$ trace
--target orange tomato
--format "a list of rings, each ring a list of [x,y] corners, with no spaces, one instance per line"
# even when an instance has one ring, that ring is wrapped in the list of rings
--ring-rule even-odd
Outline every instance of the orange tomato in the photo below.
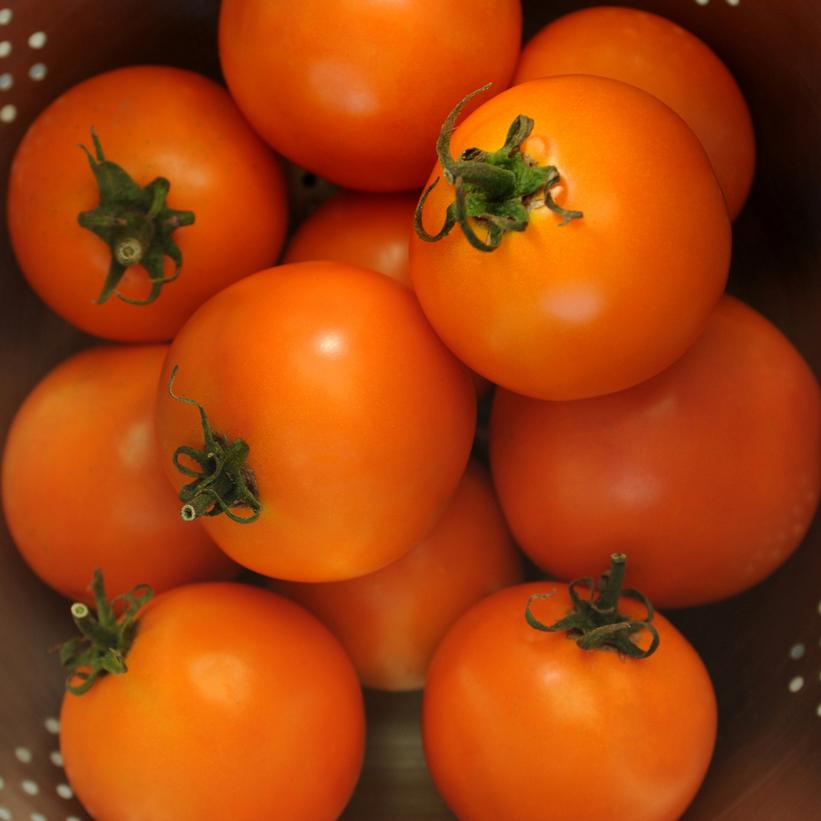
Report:
[[[248,120],[275,149],[300,165],[344,187],[373,191],[392,191],[419,188],[429,171],[438,128],[455,100],[483,83],[493,82],[496,92],[508,86],[520,51],[521,11],[519,0],[450,0],[445,4],[425,0],[302,0],[298,4],[263,0],[223,0],[220,13],[219,42],[221,65],[228,87]]]
[[[526,45],[521,55],[514,82],[519,83],[543,77],[570,74],[596,75],[626,82],[654,95],[681,116],[702,142],[724,192],[731,219],[735,219],[744,204],[751,186],[755,162],[755,140],[750,114],[742,93],[727,67],[705,43],[671,21],[657,15],[631,8],[595,7],[580,10],[559,18],[538,32]]]
[[[680,818],[701,784],[711,758],[716,732],[716,701],[707,671],[693,648],[663,616],[657,614],[652,622],[661,638],[655,654],[643,659],[627,658],[610,649],[583,650],[562,633],[539,633],[525,622],[525,609],[531,594],[551,596],[533,603],[532,613],[545,625],[563,618],[570,608],[565,584],[541,582],[507,588],[488,597],[468,611],[443,638],[430,665],[423,706],[423,740],[428,767],[441,794],[458,818],[473,821],[540,821],[547,819],[670,821]],[[623,599],[619,608],[634,619],[642,607]]]
[[[352,666],[336,640],[307,611],[267,591],[236,584],[204,584],[177,588],[152,601],[140,619],[136,636],[126,658],[127,673],[103,676],[84,695],[65,694],[61,714],[60,744],[68,778],[80,801],[94,818],[169,821],[214,818],[250,821],[265,819],[337,819],[351,795],[361,768],[364,745],[364,716],[361,692]]]
[[[416,544],[439,518],[456,489],[467,462],[475,427],[475,397],[468,374],[435,337],[409,290],[380,274],[330,261],[288,265],[264,271],[231,286],[204,305],[181,330],[171,348],[159,390],[157,423],[164,467],[177,488],[187,481],[171,461],[180,446],[203,448],[203,432],[198,410],[169,396],[170,369],[179,366],[174,392],[204,406],[214,432],[248,444],[248,486],[255,485],[257,500],[236,514],[245,517],[260,513],[253,523],[239,524],[224,515],[204,517],[205,528],[232,558],[265,575],[297,581],[335,581],[369,573],[392,562]],[[209,508],[215,500],[206,487],[196,498]],[[201,458],[211,471],[215,463],[204,451]]]
[[[228,577],[237,568],[213,543],[199,524],[189,528],[178,516],[179,506],[164,477],[156,447],[153,409],[157,385],[167,346],[139,347],[100,347],[81,352],[59,365],[38,384],[19,409],[7,437],[2,463],[2,498],[5,517],[14,540],[24,559],[42,580],[67,597],[89,601],[88,583],[96,567],[103,570],[112,594],[120,594],[140,583],[148,583],[158,591],[187,582]]]
[[[347,263],[380,272],[410,287],[408,248],[417,196],[413,194],[366,194],[351,192],[341,192],[325,202],[298,227],[287,248],[284,262],[289,263],[316,260],[331,260]]]
[[[730,297],[723,298],[699,340],[677,363],[654,379],[618,394],[571,403],[539,402],[498,390],[491,418],[490,451],[494,479],[507,520],[523,549],[538,566],[563,579],[591,574],[614,549],[630,552],[632,581],[659,606],[675,607],[701,604],[732,595],[759,582],[787,559],[808,530],[821,493],[821,395],[812,371],[786,338],[757,312]]]
[[[417,196],[408,194],[367,194],[352,192],[344,192],[333,197],[322,205],[297,229],[286,251],[284,262],[289,263],[317,260],[330,260],[347,263],[380,272],[411,288],[408,256],[409,242]],[[491,385],[485,378],[471,372],[478,396],[483,396],[489,392]]]
[[[386,690],[413,690],[424,686],[426,670],[438,642],[450,626],[467,608],[491,592],[522,580],[520,555],[513,545],[486,472],[476,463],[470,465],[446,512],[427,537],[404,556],[380,571],[348,581],[320,584],[275,583],[275,587],[316,614],[340,640],[353,661],[362,682],[369,687]]]
[[[575,399],[620,390],[655,375],[676,360],[697,338],[726,283],[732,236],[723,197],[703,148],[681,119],[655,98],[631,86],[604,78],[575,76],[539,80],[513,87],[481,106],[456,129],[451,146],[454,158],[470,147],[492,152],[504,145],[510,124],[521,114],[536,122],[521,149],[530,166],[554,166],[560,177],[549,192],[558,207],[583,211],[583,216],[560,226],[563,218],[541,202],[545,190],[518,203],[528,216],[527,230],[507,232],[494,252],[473,248],[458,226],[439,242],[426,242],[414,234],[411,241],[411,274],[416,294],[430,322],[448,347],[473,370],[509,390],[543,399]],[[455,187],[443,178],[427,197],[421,217],[429,234],[438,231],[455,196]],[[492,222],[471,221],[481,238]]]
[[[67,91],[37,118],[19,146],[12,165],[8,197],[8,221],[12,243],[20,268],[38,295],[56,312],[84,331],[107,338],[126,341],[169,340],[197,306],[226,285],[275,261],[282,244],[287,220],[284,181],[275,157],[244,120],[226,92],[214,82],[191,72],[154,65],[115,70],[90,78]],[[195,223],[177,228],[172,235],[183,257],[179,278],[162,287],[157,300],[148,305],[132,305],[114,296],[97,305],[113,256],[105,241],[77,223],[79,214],[97,208],[101,194],[80,144],[93,148],[91,128],[97,132],[106,159],[119,165],[142,187],[161,176],[170,181],[167,203],[171,209],[194,212]],[[148,275],[141,264],[128,266],[116,292],[132,299],[145,299],[150,291]],[[172,277],[176,265],[165,256],[163,274]]]

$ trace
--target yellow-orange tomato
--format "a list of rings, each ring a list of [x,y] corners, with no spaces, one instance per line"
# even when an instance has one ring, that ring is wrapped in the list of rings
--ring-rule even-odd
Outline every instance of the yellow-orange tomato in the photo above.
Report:
[[[789,341],[757,312],[730,297],[723,298],[699,340],[678,362],[657,377],[629,390],[574,403],[540,402],[498,390],[491,418],[490,453],[495,484],[512,532],[533,562],[564,580],[593,573],[614,549],[630,552],[632,582],[658,605],[673,607],[701,604],[731,595],[758,583],[789,557],[809,528],[821,491],[821,395],[813,373]]]
[[[549,191],[558,206],[584,214],[561,226],[562,217],[541,203],[542,192],[522,202],[530,219],[525,230],[505,234],[496,250],[487,253],[472,246],[458,226],[439,242],[426,242],[414,234],[411,241],[411,276],[420,304],[440,337],[465,364],[495,383],[522,394],[544,399],[576,399],[623,389],[655,375],[676,360],[696,339],[725,286],[731,247],[731,231],[723,197],[703,147],[682,120],[654,97],[627,84],[599,77],[571,76],[538,80],[513,87],[481,106],[455,130],[451,148],[455,158],[471,146],[488,152],[502,148],[512,121],[524,114],[536,123],[521,151],[534,165],[556,167],[560,180]],[[444,178],[429,195],[422,213],[427,232],[438,232],[456,190]],[[472,221],[477,234],[484,235],[491,223]],[[432,179],[443,173],[436,167]]]
[[[295,3],[260,0],[223,0],[220,13],[219,44],[221,63],[228,87],[248,120],[268,142],[289,159],[338,184],[349,188],[373,191],[394,191],[420,188],[429,171],[438,129],[454,101],[482,84],[493,81],[495,92],[508,86],[520,51],[521,11],[519,0],[450,0],[446,3],[432,3],[428,0],[301,0]]]
[[[331,260],[348,263],[380,272],[410,287],[408,248],[417,196],[412,194],[370,194],[343,192],[325,202],[299,226],[287,248],[284,261],[288,263],[316,260]]]
[[[24,559],[41,579],[67,597],[89,601],[88,583],[97,567],[103,571],[111,594],[120,594],[140,583],[148,583],[158,591],[188,582],[228,577],[237,567],[214,544],[199,524],[191,528],[178,517],[179,505],[164,476],[155,439],[154,406],[157,385],[167,346],[96,347],[75,355],[54,369],[38,384],[19,409],[8,435],[2,462],[2,498],[5,517],[14,540]]]
[[[683,118],[698,137],[706,150],[725,195],[731,220],[738,215],[750,191],[755,163],[755,139],[749,110],[737,83],[725,65],[705,43],[673,22],[657,15],[631,8],[596,7],[585,9],[560,17],[537,33],[524,47],[514,81],[518,83],[543,77],[570,74],[590,74],[627,82],[656,96]]]
[[[84,695],[65,695],[60,718],[60,746],[70,784],[92,817],[110,821],[129,819],[177,821],[213,818],[249,821],[268,819],[335,819],[341,813],[357,781],[363,757],[365,725],[361,691],[350,661],[332,635],[304,609],[269,592],[240,584],[200,584],[168,591],[150,603],[139,620],[136,637],[126,656],[127,673],[102,676]]]
[[[274,262],[282,245],[287,219],[284,181],[276,158],[248,125],[225,90],[212,81],[188,71],[156,65],[119,69],[92,77],[67,91],[37,118],[19,146],[12,166],[8,196],[8,225],[19,266],[35,291],[53,310],[84,331],[107,338],[125,341],[160,341],[170,339],[188,317],[204,300],[234,281]],[[78,223],[78,214],[97,208],[101,196],[87,157],[78,146],[85,145],[94,154],[92,127],[99,138],[106,159],[122,167],[142,187],[162,176],[171,182],[166,204],[172,209],[195,212],[195,223],[177,228],[172,235],[183,256],[179,278],[163,286],[156,300],[148,305],[132,305],[114,296],[97,305],[113,256],[106,242]],[[150,291],[148,275],[141,265],[129,265],[116,292],[132,299],[146,299]],[[164,257],[164,276],[171,276],[176,268],[170,258]]]
[[[473,604],[498,589],[520,581],[522,570],[519,554],[511,540],[486,472],[475,462],[468,469],[445,514],[428,536],[400,559],[377,572],[348,581],[322,584],[275,583],[275,588],[307,607],[338,637],[352,659],[362,682],[369,687],[387,690],[413,690],[424,686],[426,670],[437,644],[454,620]]]
[[[163,463],[176,488],[189,481],[171,463],[175,450],[182,446],[203,449],[203,431],[197,409],[172,398],[167,388],[173,367],[179,366],[174,392],[202,404],[214,431],[232,441],[242,439],[250,449],[247,459],[261,506],[257,520],[243,525],[221,515],[203,519],[206,529],[226,552],[242,564],[268,576],[299,581],[333,581],[369,573],[394,561],[416,544],[442,514],[467,464],[475,427],[475,396],[469,377],[434,334],[410,291],[384,275],[334,262],[310,262],[272,268],[238,282],[208,301],[183,327],[171,347],[158,396],[158,430]],[[208,506],[214,498],[206,486],[197,497]],[[205,452],[202,459],[211,471],[216,464]],[[251,515],[254,504],[250,504],[237,515]]]
[[[716,701],[708,674],[692,645],[659,613],[652,621],[661,639],[655,654],[643,659],[628,658],[611,649],[583,650],[563,633],[538,632],[526,623],[524,614],[530,595],[550,596],[533,604],[533,614],[544,624],[556,623],[570,608],[566,585],[542,582],[511,587],[491,595],[467,612],[442,640],[430,665],[423,704],[423,738],[427,763],[436,786],[458,818],[473,821],[576,819],[583,821],[677,821],[697,792],[709,765],[716,737]],[[640,617],[642,607],[623,598],[618,608],[632,618]]]

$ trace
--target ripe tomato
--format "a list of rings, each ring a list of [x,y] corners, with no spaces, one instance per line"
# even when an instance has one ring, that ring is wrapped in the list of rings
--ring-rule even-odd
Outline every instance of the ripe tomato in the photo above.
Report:
[[[225,515],[205,517],[204,526],[222,548],[242,564],[268,576],[301,581],[332,581],[369,573],[394,561],[420,540],[442,514],[465,469],[475,428],[475,398],[468,374],[436,338],[409,290],[380,274],[330,261],[281,266],[259,273],[231,286],[204,305],[179,332],[169,354],[158,397],[158,428],[164,467],[178,489],[187,479],[175,467],[172,456],[180,446],[199,449],[199,470],[210,474],[217,465],[211,456],[220,443],[203,448],[203,428],[196,408],[170,397],[168,386],[174,366],[180,368],[173,392],[203,405],[214,431],[234,443],[241,439],[250,449],[244,468],[229,465],[214,485],[202,484],[186,498],[185,515],[219,510],[215,493],[230,501],[237,492],[247,501],[245,507],[228,513],[256,520],[242,525]],[[196,471],[196,459],[180,461]]]
[[[658,605],[672,607],[700,604],[732,595],[762,580],[791,555],[807,530],[818,502],[821,483],[821,397],[813,374],[789,341],[756,311],[726,296],[710,319],[704,334],[678,362],[654,379],[621,393],[574,403],[540,402],[497,391],[491,420],[490,451],[494,479],[509,525],[524,550],[539,566],[564,579],[591,573],[612,550],[630,551],[633,581]]]
[[[56,312],[88,333],[120,341],[169,340],[198,305],[230,283],[275,261],[281,247],[287,220],[284,181],[275,157],[249,127],[223,88],[202,76],[174,68],[143,66],[116,70],[90,78],[66,92],[40,115],[21,142],[12,165],[8,198],[8,217],[11,239],[21,270],[40,297]],[[171,183],[166,202],[171,209],[194,213],[194,224],[183,224],[170,235],[182,258],[179,279],[162,286],[154,303],[135,306],[116,296],[139,300],[148,298],[152,289],[143,263],[126,266],[122,280],[103,304],[98,304],[112,264],[112,252],[104,240],[78,223],[78,215],[96,210],[102,198],[89,159],[78,146],[87,146],[97,164],[92,128],[98,137],[106,160],[120,166],[141,187],[163,176]],[[173,248],[156,258],[153,245],[146,258],[167,278],[174,276]],[[100,173],[112,177],[111,164],[104,164]],[[156,239],[165,235],[156,226],[152,230]]]
[[[103,676],[83,695],[66,694],[62,706],[60,740],[67,776],[80,801],[95,818],[163,821],[214,818],[254,821],[271,818],[335,819],[346,805],[360,772],[364,746],[364,718],[361,692],[353,668],[339,644],[318,621],[300,607],[269,592],[235,583],[188,585],[160,595],[145,611],[126,659],[127,673]]]
[[[447,171],[454,180],[461,178],[470,214],[491,213],[489,219],[467,221],[482,242],[502,238],[490,253],[472,246],[458,226],[438,242],[426,242],[414,234],[411,241],[411,276],[421,306],[443,341],[473,370],[510,390],[544,399],[574,399],[619,390],[653,376],[678,358],[694,342],[725,286],[730,254],[731,232],[723,197],[702,146],[683,122],[658,100],[631,86],[603,78],[576,76],[544,79],[516,86],[481,106],[454,132],[452,146],[453,157],[472,147],[491,152],[506,144],[491,168],[473,153]],[[422,219],[427,232],[439,231],[457,189],[443,178],[423,202]],[[486,201],[464,175],[475,178],[494,170],[493,184],[503,193]],[[552,170],[560,175],[544,184],[530,185],[522,198],[520,184]],[[508,200],[507,177],[500,182],[501,164],[519,164],[518,172],[506,170],[515,191]],[[526,131],[520,114],[536,122],[523,144]],[[584,215],[565,224],[569,209],[579,209]],[[515,119],[514,140],[506,143],[506,133]]]
[[[473,462],[466,473],[444,516],[420,543],[400,559],[377,572],[348,581],[320,584],[282,584],[275,587],[311,610],[337,636],[353,660],[363,685],[382,690],[413,690],[424,686],[426,670],[437,644],[453,621],[471,605],[495,590],[520,581],[522,572],[520,557],[511,540],[486,471]]]
[[[376,191],[394,191],[421,187],[429,171],[438,128],[455,100],[483,83],[493,82],[496,92],[508,86],[520,51],[521,11],[519,0],[454,0],[436,4],[422,0],[324,0],[302,0],[298,3],[272,2],[268,0],[222,0],[219,31],[220,60],[227,84],[243,113],[265,139],[289,159],[334,182],[349,188]]]
[[[89,601],[88,582],[96,568],[103,569],[113,594],[119,594],[144,581],[159,591],[187,582],[227,577],[237,568],[215,545],[200,526],[189,527],[178,518],[178,504],[164,477],[156,447],[153,409],[157,383],[167,349],[163,346],[93,348],[75,355],[57,367],[38,384],[17,412],[6,442],[2,465],[2,501],[8,527],[24,559],[41,579],[67,597]]]
[[[613,7],[595,7],[577,11],[559,18],[538,32],[524,47],[514,81],[518,83],[543,77],[570,74],[596,75],[626,82],[652,94],[664,102],[683,118],[699,138],[708,154],[725,195],[731,220],[737,216],[750,192],[755,162],[755,142],[750,113],[739,87],[728,69],[710,48],[699,39],[668,19],[636,9]]]
[[[330,260],[347,263],[380,272],[411,288],[408,257],[409,242],[417,196],[409,194],[368,194],[345,192],[332,198],[317,209],[297,230],[286,251],[284,262],[289,263],[317,260]],[[478,397],[487,394],[492,386],[487,380],[471,371]]]
[[[709,677],[698,655],[676,629],[659,614],[653,621],[660,639],[656,653],[644,659],[627,658],[612,650],[584,650],[561,634],[538,632],[525,622],[525,609],[531,595],[553,595],[532,603],[533,615],[544,624],[565,617],[570,605],[565,584],[542,582],[511,587],[491,595],[467,612],[442,640],[430,665],[423,706],[423,745],[431,775],[448,805],[462,821],[541,821],[545,819],[672,821],[680,817],[700,786],[712,754],[716,731],[716,703]],[[622,610],[634,619],[642,608],[635,602],[623,601]]]
[[[367,194],[343,192],[325,202],[299,226],[288,246],[284,261],[288,263],[316,260],[331,260],[348,263],[380,272],[410,287],[408,248],[417,196],[413,194]]]

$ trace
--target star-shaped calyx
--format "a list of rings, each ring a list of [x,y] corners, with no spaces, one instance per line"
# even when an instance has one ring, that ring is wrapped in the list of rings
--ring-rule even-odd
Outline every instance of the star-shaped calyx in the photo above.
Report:
[[[458,224],[471,245],[478,250],[488,252],[495,250],[508,232],[525,230],[530,222],[529,205],[536,197],[551,211],[562,217],[560,226],[584,216],[581,211],[564,209],[554,202],[550,190],[560,182],[560,174],[555,166],[536,166],[522,152],[522,146],[534,127],[533,118],[519,114],[510,126],[504,144],[500,149],[490,152],[477,148],[468,148],[456,161],[451,154],[450,142],[461,110],[470,99],[489,88],[490,83],[470,93],[457,104],[443,124],[436,146],[436,152],[446,180],[454,187],[455,199],[447,208],[443,227],[435,234],[427,233],[422,222],[422,214],[427,197],[439,181],[438,176],[421,196],[415,214],[415,231],[421,239],[428,242],[436,242],[444,238]],[[487,229],[487,238],[483,239],[476,234],[471,221]]]
[[[108,273],[97,303],[105,303],[114,292],[119,299],[134,305],[148,305],[158,297],[163,286],[175,280],[181,272],[182,254],[172,235],[177,228],[193,224],[195,220],[194,212],[169,209],[166,202],[171,182],[160,176],[142,188],[117,164],[105,158],[99,138],[92,128],[91,132],[96,157],[84,146],[80,146],[86,154],[99,189],[100,203],[95,209],[78,214],[78,223],[101,238],[110,247],[111,259]],[[140,264],[147,272],[151,288],[149,295],[144,299],[135,299],[116,292],[117,288],[128,266]],[[167,255],[175,263],[175,271],[169,277],[164,277],[164,259]]]

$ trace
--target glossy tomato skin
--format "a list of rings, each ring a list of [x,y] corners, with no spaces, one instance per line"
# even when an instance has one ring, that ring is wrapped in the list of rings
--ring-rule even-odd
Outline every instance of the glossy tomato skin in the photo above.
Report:
[[[297,4],[251,0],[225,0],[221,5],[219,39],[221,64],[229,89],[249,121],[276,150],[298,164],[335,183],[358,190],[393,191],[420,188],[429,172],[439,127],[456,101],[477,87],[492,81],[495,93],[508,86],[519,54],[521,31],[520,0],[451,0],[446,4],[422,0],[393,0],[388,6],[380,0],[305,0]]]
[[[315,260],[333,260],[377,271],[412,289],[409,270],[409,244],[417,198],[416,194],[372,194],[353,192],[343,192],[327,201],[302,223],[290,241],[284,259],[285,263],[305,262]],[[478,397],[487,394],[492,383],[471,371]]]
[[[340,640],[351,657],[364,686],[386,690],[410,690],[423,688],[428,665],[436,646],[451,624],[471,605],[500,588],[519,582],[523,576],[521,558],[511,539],[494,494],[488,473],[476,463],[470,464],[446,512],[428,536],[401,558],[379,571],[352,580],[322,584],[284,584],[274,587],[315,613]]]
[[[199,524],[190,528],[180,520],[178,503],[163,474],[155,439],[154,404],[157,383],[168,347],[164,346],[103,347],[82,351],[59,365],[37,385],[18,411],[7,438],[2,463],[2,498],[5,517],[13,538],[24,559],[41,579],[66,597],[91,602],[88,585],[96,568],[103,570],[109,592],[114,596],[144,582],[159,591],[187,582],[226,578],[238,569],[217,547]]]
[[[33,288],[50,308],[81,329],[98,336],[123,341],[160,341],[170,339],[198,305],[233,281],[273,263],[282,247],[287,219],[284,181],[277,159],[249,127],[223,87],[190,71],[157,66],[143,66],[115,70],[90,78],[67,91],[37,118],[20,144],[12,165],[8,195],[8,225],[18,264]],[[99,192],[81,144],[91,148],[91,127],[99,136],[106,158],[118,164],[142,186],[161,176],[170,180],[169,208],[195,211],[195,223],[173,232],[184,259],[180,278],[164,287],[156,301],[147,306],[133,306],[113,296],[101,305],[96,304],[112,257],[106,242],[78,224],[78,214],[99,205]],[[145,298],[149,291],[147,274],[140,266],[130,266],[118,290],[133,298]],[[165,275],[173,273],[173,264],[166,258]]]
[[[251,448],[248,463],[256,477],[263,511],[256,522],[242,526],[222,516],[206,518],[203,524],[220,546],[238,562],[268,576],[301,581],[335,581],[371,572],[400,557],[424,536],[443,512],[467,464],[475,426],[475,398],[469,375],[434,335],[409,290],[381,274],[329,261],[282,266],[258,273],[230,287],[202,307],[183,328],[171,347],[158,396],[158,427],[163,463],[176,488],[188,480],[173,469],[172,454],[181,445],[202,447],[203,437],[196,409],[171,399],[166,389],[172,366],[180,366],[174,392],[197,400],[207,409],[213,430],[244,439]]]
[[[553,623],[570,610],[565,584],[541,582],[511,587],[493,594],[468,611],[443,638],[430,665],[423,706],[423,738],[427,763],[437,788],[461,821],[601,820],[673,821],[682,815],[704,778],[712,753],[716,732],[716,702],[709,676],[693,647],[658,613],[653,622],[661,636],[658,650],[645,660],[628,659],[610,650],[584,651],[562,634],[537,632],[525,623],[524,612],[530,594],[553,593],[552,597],[533,604],[534,615],[544,623]],[[628,601],[622,610],[637,617],[641,608]]]
[[[538,402],[498,390],[491,418],[490,451],[494,479],[506,517],[518,542],[535,563],[562,579],[594,573],[615,549],[630,553],[631,582],[659,606],[674,607],[700,604],[730,596],[762,580],[784,561],[799,544],[811,523],[821,489],[821,403],[818,385],[810,369],[788,340],[757,312],[731,297],[723,298],[701,338],[675,365],[654,379],[621,393],[575,403]]]
[[[685,120],[703,144],[724,192],[731,220],[738,215],[750,191],[755,163],[755,140],[750,113],[740,89],[727,67],[705,43],[671,21],[657,15],[631,8],[595,7],[573,12],[554,21],[537,33],[523,49],[513,82],[520,83],[543,77],[567,74],[589,74],[619,80],[643,89],[664,102]]]
[[[289,263],[317,260],[331,260],[348,263],[380,272],[410,287],[408,248],[417,198],[416,194],[368,194],[353,192],[341,192],[324,203],[300,225],[287,247],[284,262]]]
[[[638,89],[605,78],[566,76],[517,85],[484,104],[455,130],[452,147],[454,157],[470,146],[494,151],[503,145],[509,124],[521,113],[532,117],[536,125],[523,147],[525,155],[541,165],[555,164],[562,178],[552,195],[559,206],[583,211],[584,217],[560,227],[561,218],[544,207],[531,208],[527,230],[506,235],[497,249],[489,254],[471,247],[457,226],[444,240],[428,244],[415,235],[411,239],[411,277],[423,310],[442,339],[468,366],[495,383],[522,394],[544,399],[575,399],[620,390],[655,375],[681,355],[697,337],[725,286],[732,237],[722,194],[702,146],[683,122],[659,101]],[[443,180],[432,191],[424,208],[424,224],[429,233],[438,231],[455,190]]]
[[[267,591],[236,584],[204,584],[178,588],[155,599],[145,612],[127,659],[128,673],[101,678],[84,696],[66,694],[62,707],[60,740],[67,776],[79,799],[94,817],[111,821],[143,818],[161,821],[210,817],[252,821],[264,818],[336,819],[348,801],[360,773],[364,746],[364,716],[361,692],[354,670],[338,643],[315,618],[298,606]]]

